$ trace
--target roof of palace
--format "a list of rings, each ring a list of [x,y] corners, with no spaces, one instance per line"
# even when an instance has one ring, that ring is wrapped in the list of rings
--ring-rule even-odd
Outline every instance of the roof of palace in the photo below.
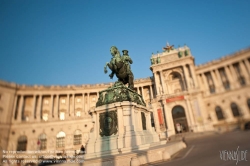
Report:
[[[217,64],[227,60],[232,59],[240,55],[250,51],[250,47],[247,47],[249,48],[239,50],[239,51],[233,53],[228,55],[222,56],[221,58],[217,59],[201,64],[197,65],[196,68],[197,69],[203,68],[209,66]]]

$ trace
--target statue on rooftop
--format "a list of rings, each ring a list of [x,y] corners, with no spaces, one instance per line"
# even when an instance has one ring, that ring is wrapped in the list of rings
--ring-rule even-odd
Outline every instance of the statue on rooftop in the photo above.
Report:
[[[119,51],[116,46],[112,46],[110,50],[112,57],[110,62],[107,62],[104,68],[104,72],[107,73],[107,65],[111,71],[112,71],[110,75],[109,75],[112,80],[113,77],[115,73],[118,79],[118,82],[122,82],[123,84],[127,84],[128,82],[128,88],[132,89],[133,91],[134,87],[134,81],[133,83],[134,78],[133,74],[131,70],[130,66],[133,62],[129,55],[128,54],[128,50],[123,50],[123,55],[121,56]]]

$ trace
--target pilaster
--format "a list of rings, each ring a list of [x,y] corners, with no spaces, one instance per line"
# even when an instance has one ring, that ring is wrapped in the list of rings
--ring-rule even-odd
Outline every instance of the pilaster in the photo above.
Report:
[[[24,97],[23,95],[20,95],[20,99],[18,109],[18,115],[17,113],[18,117],[17,119],[19,123],[20,121],[21,123],[22,119],[23,109]]]
[[[183,67],[185,78],[186,86],[186,90],[189,90],[190,89],[189,82],[190,82],[189,79],[189,75],[187,69],[185,65],[181,66]]]

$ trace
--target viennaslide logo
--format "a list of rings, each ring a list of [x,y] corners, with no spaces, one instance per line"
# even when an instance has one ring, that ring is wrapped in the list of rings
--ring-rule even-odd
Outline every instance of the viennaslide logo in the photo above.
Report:
[[[220,159],[224,161],[236,161],[236,165],[239,163],[237,162],[243,161],[247,161],[247,150],[240,150],[239,147],[239,145],[236,150],[224,150],[220,151]]]

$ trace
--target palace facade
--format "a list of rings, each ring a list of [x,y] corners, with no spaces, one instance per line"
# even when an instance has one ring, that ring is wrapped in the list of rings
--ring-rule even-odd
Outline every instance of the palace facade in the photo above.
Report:
[[[235,53],[207,63],[202,65],[196,66],[190,49],[186,46],[180,48],[168,50],[152,55],[150,68],[153,76],[148,78],[138,79],[134,81],[136,92],[142,95],[148,109],[152,112],[150,124],[154,127],[156,131],[161,138],[168,137],[179,132],[192,132],[215,131],[227,131],[242,127],[250,120],[250,48]],[[1,157],[4,150],[14,151],[19,150],[79,150],[81,145],[85,145],[88,141],[90,132],[94,125],[91,115],[89,115],[89,110],[93,109],[98,99],[98,92],[112,86],[113,83],[88,85],[48,86],[33,86],[21,85],[0,81],[0,145]]]

